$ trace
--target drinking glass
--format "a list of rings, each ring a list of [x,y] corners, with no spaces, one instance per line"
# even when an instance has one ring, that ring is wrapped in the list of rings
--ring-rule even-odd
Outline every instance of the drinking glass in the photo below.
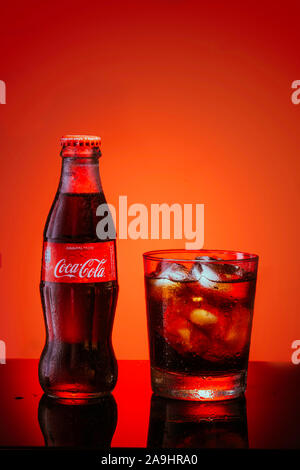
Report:
[[[146,299],[150,353],[152,390],[158,395],[171,398],[191,400],[222,400],[235,398],[242,395],[246,388],[248,362],[258,262],[258,255],[233,251],[209,250],[162,250],[148,252],[143,255],[144,261]]]

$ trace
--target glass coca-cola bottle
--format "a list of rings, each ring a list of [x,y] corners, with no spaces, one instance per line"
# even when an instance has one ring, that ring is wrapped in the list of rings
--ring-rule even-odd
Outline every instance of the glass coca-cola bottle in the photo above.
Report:
[[[46,330],[46,341],[39,364],[39,377],[42,388],[49,396],[76,399],[95,398],[106,394],[114,388],[117,378],[117,365],[112,346],[111,335],[118,292],[115,237],[112,233],[113,224],[108,208],[106,214],[109,230],[99,239],[96,233],[96,227],[100,220],[96,213],[98,206],[106,203],[99,174],[100,138],[92,136],[67,135],[61,139],[62,170],[58,189],[45,226],[40,290],[41,294]]]

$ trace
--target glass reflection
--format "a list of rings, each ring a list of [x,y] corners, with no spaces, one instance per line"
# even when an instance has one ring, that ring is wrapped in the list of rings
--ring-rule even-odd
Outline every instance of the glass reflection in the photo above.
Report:
[[[244,397],[238,399],[219,402],[199,402],[165,399],[152,394],[147,446],[150,448],[248,448],[248,433],[247,422],[246,401]]]
[[[92,448],[105,448],[110,447],[117,423],[117,406],[113,396],[109,395],[96,401],[79,404],[71,400],[59,400],[48,397],[44,394],[40,400],[38,412],[38,418],[41,430],[47,447],[65,447]]]

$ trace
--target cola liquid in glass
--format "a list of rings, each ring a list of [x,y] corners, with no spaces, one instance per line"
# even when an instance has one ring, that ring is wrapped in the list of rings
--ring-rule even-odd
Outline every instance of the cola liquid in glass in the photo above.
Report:
[[[47,395],[54,397],[80,399],[97,397],[107,394],[114,388],[117,378],[117,365],[112,345],[111,337],[118,292],[115,237],[111,229],[113,225],[109,211],[100,217],[96,215],[98,206],[106,203],[99,175],[100,138],[91,136],[66,136],[61,139],[62,147],[62,168],[59,187],[45,225],[40,289],[46,329],[46,341],[39,364],[39,377],[41,386]],[[96,232],[97,225],[105,216],[107,220],[107,231],[99,238]]]

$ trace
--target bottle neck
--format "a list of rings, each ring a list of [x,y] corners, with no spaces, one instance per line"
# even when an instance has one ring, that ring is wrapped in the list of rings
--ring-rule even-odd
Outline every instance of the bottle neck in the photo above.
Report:
[[[94,155],[93,156],[83,157],[76,156],[72,157],[63,157],[62,162],[62,168],[59,189],[60,193],[78,193],[76,194],[97,193],[102,192],[99,170],[99,157]]]

